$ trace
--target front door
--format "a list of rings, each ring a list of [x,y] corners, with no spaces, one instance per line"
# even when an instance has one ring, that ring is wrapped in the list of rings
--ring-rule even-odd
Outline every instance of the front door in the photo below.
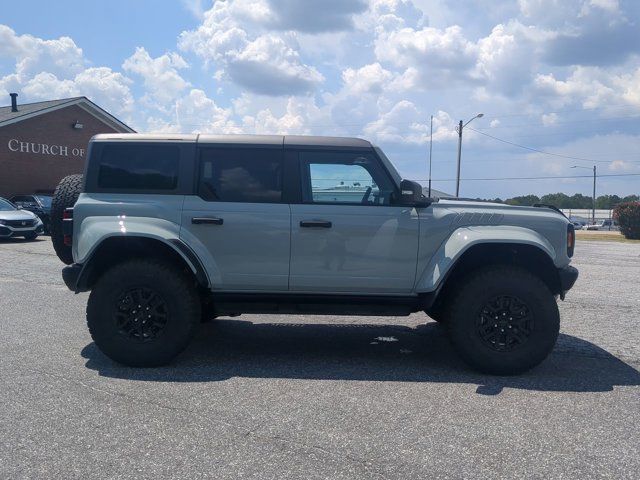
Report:
[[[419,220],[416,210],[411,207],[392,205],[392,195],[396,188],[390,176],[372,153],[353,151],[300,151],[299,156],[300,174],[302,186],[302,203],[291,205],[291,258],[290,291],[311,292],[359,293],[363,294],[380,293],[411,294],[415,281],[419,230]]]
[[[186,197],[183,209],[181,236],[190,245],[199,244],[204,252],[195,252],[206,257],[214,290],[239,291],[287,291],[288,285],[290,250],[290,209],[288,204],[282,202],[282,182],[283,176],[282,145],[251,148],[200,147],[200,155],[198,195]]]

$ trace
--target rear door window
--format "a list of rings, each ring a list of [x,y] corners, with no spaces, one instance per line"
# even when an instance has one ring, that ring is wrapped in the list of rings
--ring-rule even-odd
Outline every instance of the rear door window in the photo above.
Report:
[[[282,203],[283,154],[281,148],[202,148],[200,152],[200,177],[198,192],[203,199],[210,201],[254,203]]]
[[[102,189],[136,190],[155,191],[168,191],[175,190],[178,185],[178,179],[180,152],[178,146],[170,145],[113,144],[104,146],[100,157],[97,186]]]

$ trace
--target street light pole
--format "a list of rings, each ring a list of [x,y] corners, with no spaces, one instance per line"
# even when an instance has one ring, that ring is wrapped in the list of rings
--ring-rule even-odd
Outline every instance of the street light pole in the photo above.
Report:
[[[458,145],[457,165],[456,186],[456,191],[455,195],[457,199],[459,196],[460,181],[461,159],[462,134],[463,128],[463,121],[460,119],[458,129],[458,138],[459,136]]]
[[[456,181],[456,198],[459,198],[460,182],[461,158],[462,136],[463,129],[476,118],[482,118],[484,113],[479,113],[464,124],[461,119],[457,128],[459,140],[458,143],[457,170]]]

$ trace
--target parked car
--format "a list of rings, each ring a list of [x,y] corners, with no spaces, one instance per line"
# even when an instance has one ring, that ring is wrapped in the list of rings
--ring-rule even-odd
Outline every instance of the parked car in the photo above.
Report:
[[[570,216],[569,219],[577,229],[580,229],[588,223],[588,220],[585,219],[581,217]]]
[[[605,219],[607,220],[602,220],[592,224],[585,225],[581,228],[584,230],[596,230],[619,231],[619,225],[614,221],[610,219]]]
[[[22,194],[20,195],[14,195],[10,200],[20,208],[30,211],[37,215],[43,223],[45,233],[49,233],[50,216],[51,208],[52,196],[44,194]]]
[[[39,234],[43,233],[43,225],[41,220],[34,213],[19,208],[11,202],[3,198],[0,198],[0,238],[23,237],[28,240],[34,240]]]
[[[574,225],[557,209],[542,205],[525,207],[466,200],[425,198],[420,184],[402,178],[381,150],[362,139],[288,136],[268,136],[99,134],[91,139],[85,174],[66,177],[57,187],[52,206],[52,240],[57,254],[68,265],[61,273],[66,284],[73,292],[90,291],[86,321],[95,344],[108,356],[121,364],[149,367],[168,363],[186,347],[201,320],[247,313],[358,315],[406,315],[421,311],[445,325],[453,346],[464,360],[481,371],[497,374],[518,374],[542,362],[553,349],[559,332],[559,313],[555,296],[563,298],[579,274],[570,264],[575,242]]]

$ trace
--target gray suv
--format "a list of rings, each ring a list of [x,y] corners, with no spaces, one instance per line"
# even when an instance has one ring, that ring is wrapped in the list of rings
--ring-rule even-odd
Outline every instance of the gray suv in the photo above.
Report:
[[[556,297],[563,298],[577,278],[577,270],[569,265],[574,247],[574,226],[557,210],[548,206],[518,207],[476,201],[426,198],[419,183],[403,180],[381,150],[363,139],[291,136],[164,135],[110,134],[95,136],[90,143],[84,175],[66,177],[57,188],[52,207],[52,239],[58,256],[69,265],[62,270],[65,283],[74,292],[90,291],[86,321],[95,344],[112,359],[130,366],[154,366],[168,363],[185,348],[202,320],[241,314],[407,315],[422,311],[444,325],[459,356],[476,369],[498,375],[524,372],[544,360],[555,344],[560,327]]]

